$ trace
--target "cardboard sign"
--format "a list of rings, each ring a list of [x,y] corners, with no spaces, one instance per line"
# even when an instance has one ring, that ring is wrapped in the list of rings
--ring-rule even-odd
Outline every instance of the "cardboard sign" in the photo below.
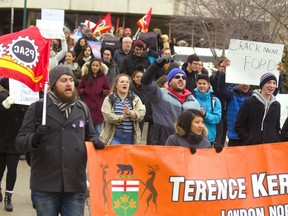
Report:
[[[276,98],[277,100],[281,105],[281,112],[280,121],[281,129],[288,116],[288,94],[277,94]]]
[[[281,61],[284,45],[282,44],[272,44],[252,41],[248,41],[231,39],[230,42],[227,57],[231,62],[231,66],[227,67],[226,76],[226,83],[248,84],[253,85],[259,85],[260,78],[264,73],[271,72],[275,74],[278,80],[279,76],[279,71],[277,71],[277,64]]]
[[[95,150],[93,143],[86,143],[88,158],[88,169],[90,188],[91,216],[102,215],[117,216],[170,215],[220,216],[269,215],[286,215],[288,207],[288,142],[280,143],[235,147],[225,147],[220,153],[216,153],[215,149],[199,149],[193,155],[188,148],[173,146],[145,146],[125,145],[109,146],[102,150]]]
[[[51,39],[65,39],[65,36],[63,30],[63,23],[59,21],[49,20],[41,20],[37,19],[36,21],[36,25],[39,29],[41,34],[44,38]]]
[[[64,24],[65,14],[65,10],[51,9],[43,9],[45,8],[41,9],[41,19],[44,20],[51,20],[58,21],[62,23],[62,28]]]
[[[27,105],[29,105],[39,100],[39,92],[35,92],[33,91],[28,87],[24,84],[16,80],[10,78],[9,81],[9,92],[10,96],[14,99],[16,104]]]

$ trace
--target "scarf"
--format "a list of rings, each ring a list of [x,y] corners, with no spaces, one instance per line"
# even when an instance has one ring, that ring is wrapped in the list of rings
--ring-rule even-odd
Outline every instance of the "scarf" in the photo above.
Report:
[[[49,94],[49,98],[50,97],[54,105],[55,104],[63,114],[66,119],[68,119],[70,113],[71,113],[73,105],[74,106],[76,102],[77,101],[75,101],[71,103],[65,103],[61,102],[59,98],[52,92],[50,90]]]

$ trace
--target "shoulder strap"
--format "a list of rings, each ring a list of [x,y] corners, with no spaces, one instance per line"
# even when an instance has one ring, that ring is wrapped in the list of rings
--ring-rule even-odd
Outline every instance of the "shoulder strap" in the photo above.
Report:
[[[214,111],[216,100],[216,96],[213,95],[213,93],[211,93],[211,103],[212,113]]]
[[[80,100],[78,100],[79,103],[82,108],[85,115],[86,123],[86,125],[89,121],[89,119],[88,112],[89,114],[88,108],[86,104],[84,104],[84,102]]]

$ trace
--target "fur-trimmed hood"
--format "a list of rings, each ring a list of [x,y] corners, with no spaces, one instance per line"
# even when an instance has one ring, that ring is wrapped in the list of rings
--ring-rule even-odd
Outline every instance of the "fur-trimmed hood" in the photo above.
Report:
[[[88,69],[90,64],[90,62],[86,62],[82,67],[81,72],[82,70],[82,76],[86,75],[88,73]],[[101,63],[101,70],[106,76],[108,72],[108,67],[102,62]]]

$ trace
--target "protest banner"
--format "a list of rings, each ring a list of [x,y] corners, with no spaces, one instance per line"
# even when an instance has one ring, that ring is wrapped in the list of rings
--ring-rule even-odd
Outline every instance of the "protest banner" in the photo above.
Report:
[[[21,31],[1,36],[0,39],[1,42],[0,47],[0,76],[14,79],[26,84],[30,88],[35,92],[39,91],[44,88],[44,84],[48,79],[48,70],[50,46],[50,41],[42,37],[38,28],[36,27],[30,27]]]
[[[288,185],[288,142],[280,143],[235,147],[225,147],[220,153],[216,153],[214,149],[197,149],[196,154],[191,154],[189,148],[169,146],[143,146],[125,145],[109,146],[102,150],[95,150],[92,143],[86,142],[88,158],[88,170],[90,190],[91,215],[130,216],[157,215],[161,216],[186,215],[209,216],[229,216],[268,215],[272,216],[287,215]],[[286,212],[286,214],[279,214],[279,212]]]
[[[9,95],[15,100],[15,104],[28,105],[29,105],[38,100],[39,100],[39,93],[33,91],[26,85],[25,84],[13,79],[9,79]]]
[[[281,61],[284,45],[282,44],[274,44],[251,41],[238,40],[232,39],[230,41],[227,57],[231,62],[231,66],[227,67],[226,76],[226,83],[248,84],[253,85],[259,85],[260,78],[264,73],[271,72],[275,74],[278,79],[279,73],[277,70],[277,64]]]

